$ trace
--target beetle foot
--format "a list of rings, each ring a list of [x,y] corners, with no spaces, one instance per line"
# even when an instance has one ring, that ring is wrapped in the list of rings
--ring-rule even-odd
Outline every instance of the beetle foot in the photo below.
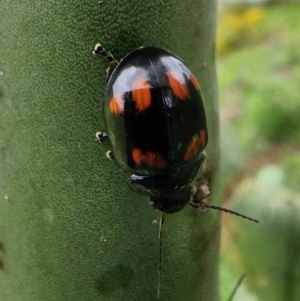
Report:
[[[106,152],[106,159],[108,160],[112,160],[114,157],[114,155],[112,151],[110,150]]]
[[[102,143],[108,136],[107,135],[105,132],[100,132],[100,131],[96,133],[95,136],[96,136],[95,141]]]

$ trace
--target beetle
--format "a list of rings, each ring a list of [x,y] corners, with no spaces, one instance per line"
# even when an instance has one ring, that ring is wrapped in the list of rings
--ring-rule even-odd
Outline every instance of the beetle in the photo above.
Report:
[[[179,57],[168,51],[157,47],[141,47],[129,53],[118,63],[110,52],[107,51],[98,43],[92,53],[105,56],[110,62],[107,71],[107,77],[104,110],[106,129],[112,148],[113,156],[122,169],[129,170],[134,174],[128,179],[128,185],[133,191],[149,195],[152,206],[156,209],[165,213],[174,213],[179,211],[190,201],[193,194],[193,184],[198,174],[204,166],[205,158],[203,152],[207,144],[208,138],[204,100],[199,84],[196,78]],[[99,141],[104,139],[103,133],[96,133]]]
[[[203,152],[208,142],[208,135],[204,102],[204,98],[197,79],[178,56],[166,50],[151,46],[138,48],[129,53],[119,63],[109,51],[105,50],[101,44],[97,44],[92,50],[94,54],[106,57],[109,62],[107,72],[104,107],[104,114],[107,133],[96,132],[96,141],[103,142],[108,136],[113,150],[107,152],[107,159],[115,158],[121,168],[134,173],[128,180],[128,185],[133,191],[149,195],[152,206],[163,213],[174,213],[180,211],[188,202],[192,207],[203,208],[211,208],[231,213],[256,222],[256,220],[222,207],[207,204],[201,201],[195,204],[192,199],[194,193],[193,184],[199,173],[203,168],[206,158]]]

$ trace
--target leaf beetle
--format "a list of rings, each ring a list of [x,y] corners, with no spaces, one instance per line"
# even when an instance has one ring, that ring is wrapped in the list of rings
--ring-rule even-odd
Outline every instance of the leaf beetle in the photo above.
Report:
[[[180,58],[168,51],[157,47],[141,47],[129,53],[118,63],[112,54],[104,49],[101,45],[97,44],[92,53],[105,56],[109,61],[107,76],[104,110],[106,129],[112,148],[113,155],[116,161],[123,169],[131,171],[133,175],[128,179],[128,185],[133,191],[149,195],[153,207],[165,213],[172,213],[180,211],[191,199],[193,192],[192,186],[198,174],[204,166],[205,158],[203,152],[207,144],[208,138],[204,100],[197,79]],[[105,134],[97,132],[97,139],[102,142]]]

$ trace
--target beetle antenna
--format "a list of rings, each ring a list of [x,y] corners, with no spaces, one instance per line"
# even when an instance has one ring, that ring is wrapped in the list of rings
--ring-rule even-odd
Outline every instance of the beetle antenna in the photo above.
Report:
[[[234,215],[239,216],[250,221],[252,221],[258,223],[260,222],[258,220],[247,216],[239,213],[235,211],[225,208],[219,206],[204,204],[202,205],[201,206],[201,207],[215,209],[221,211],[225,211],[223,212],[229,213]]]
[[[239,279],[234,288],[228,300],[226,301],[232,301],[237,291],[237,290],[243,281],[246,275],[246,273],[244,273]]]
[[[158,262],[158,279],[157,294],[157,298],[158,300],[160,296],[160,292],[161,276],[161,271],[162,253],[162,228],[165,221],[165,213],[163,212],[161,212],[161,217],[159,227],[158,239],[159,241],[158,251],[159,255]]]
[[[259,223],[259,221],[258,220],[247,216],[239,213],[235,211],[219,206],[212,205],[202,202],[200,203],[190,202],[189,205],[195,208],[203,208],[201,209],[208,208],[215,209],[221,211],[235,215],[243,218],[253,222]]]

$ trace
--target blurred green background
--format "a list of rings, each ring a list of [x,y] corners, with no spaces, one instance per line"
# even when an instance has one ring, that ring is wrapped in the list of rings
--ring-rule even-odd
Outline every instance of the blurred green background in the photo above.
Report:
[[[262,4],[255,3],[221,3],[219,10],[218,39],[217,44],[221,131],[223,206],[261,220],[258,225],[233,216],[223,214],[221,265],[221,284],[222,300],[226,300],[239,278],[244,272],[248,274],[233,300],[252,301],[270,301],[300,300],[300,141],[300,5],[289,1],[275,1]]]

